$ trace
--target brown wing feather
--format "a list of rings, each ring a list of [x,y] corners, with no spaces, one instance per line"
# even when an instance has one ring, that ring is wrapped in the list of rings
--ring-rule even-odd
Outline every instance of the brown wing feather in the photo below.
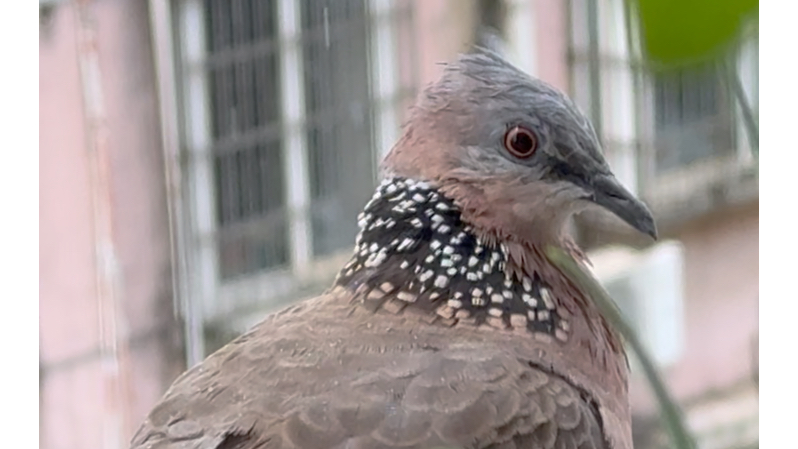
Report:
[[[341,317],[329,316],[329,322],[301,320],[302,310],[298,308],[269,319],[180,377],[152,412],[133,440],[134,449],[221,449],[422,448],[445,447],[482,448],[605,448],[597,413],[574,387],[558,376],[540,369],[487,341],[434,347],[422,345],[423,335],[397,327],[388,338],[364,337],[357,331],[358,323],[342,323]]]

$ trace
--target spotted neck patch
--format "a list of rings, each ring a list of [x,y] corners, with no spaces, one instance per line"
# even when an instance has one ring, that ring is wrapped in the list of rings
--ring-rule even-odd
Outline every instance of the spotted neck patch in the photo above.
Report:
[[[503,245],[486,245],[476,234],[471,226],[462,220],[460,211],[453,202],[428,183],[395,177],[383,181],[358,218],[360,232],[357,238],[353,256],[338,275],[335,284],[355,291],[357,298],[372,309],[382,308],[395,313],[403,313],[406,309],[425,312],[428,322],[438,321],[450,325],[461,322],[507,329],[526,329],[535,333],[547,334],[565,341],[569,325],[562,316],[547,285],[536,276],[516,279],[506,270],[507,252]]]

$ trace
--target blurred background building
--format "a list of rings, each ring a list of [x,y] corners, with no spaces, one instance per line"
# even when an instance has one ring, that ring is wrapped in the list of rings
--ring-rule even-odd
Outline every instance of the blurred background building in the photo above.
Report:
[[[663,238],[654,247],[613,218],[597,212],[577,218],[573,231],[590,250],[595,270],[650,349],[704,448],[758,448],[758,169],[741,122],[741,112],[720,65],[656,76],[643,70],[634,19],[621,0],[121,0],[68,1],[40,0],[40,446],[49,449],[123,448],[150,407],[180,372],[277,308],[323,291],[352,249],[358,212],[373,192],[380,160],[398,135],[400,123],[416,92],[441,72],[440,64],[478,42],[503,47],[515,65],[571,94],[593,120],[613,169],[655,212]],[[633,360],[633,395],[636,448],[666,447],[653,399]],[[758,119],[758,22],[731,61]],[[479,30],[495,30],[487,43]]]

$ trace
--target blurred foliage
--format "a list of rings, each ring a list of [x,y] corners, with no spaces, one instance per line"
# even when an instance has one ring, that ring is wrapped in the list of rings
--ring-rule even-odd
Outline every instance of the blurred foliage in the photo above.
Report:
[[[654,69],[664,69],[681,66],[716,57],[723,54],[736,43],[744,29],[745,22],[752,17],[758,16],[758,0],[630,0],[638,14],[644,54]]]

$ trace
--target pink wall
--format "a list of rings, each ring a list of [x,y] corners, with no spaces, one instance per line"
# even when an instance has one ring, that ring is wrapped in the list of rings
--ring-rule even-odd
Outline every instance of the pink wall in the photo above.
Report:
[[[83,101],[77,49],[77,16],[72,3],[55,7],[49,23],[40,28],[40,319],[42,377],[41,418],[42,448],[75,449],[107,447],[102,439],[103,419],[115,396],[107,394],[99,350],[100,334],[95,272],[93,215],[87,125],[83,117]],[[121,278],[119,331],[128,348],[118,400],[124,411],[120,439],[126,442],[141,419],[182,367],[182,357],[172,314],[167,225],[162,175],[158,112],[149,38],[147,2],[97,1],[91,8],[98,33],[100,66],[110,145],[114,242]]]
[[[679,362],[665,372],[666,380],[675,396],[680,400],[691,402],[710,391],[718,391],[751,381],[755,358],[754,338],[758,335],[759,257],[759,219],[758,202],[747,207],[706,219],[684,230],[680,235],[685,248],[685,324],[686,328],[684,353]],[[653,411],[652,397],[647,386],[637,381],[633,386],[634,405],[641,411]]]
[[[473,21],[473,8],[470,2],[464,2],[460,0],[413,0],[417,48],[412,50],[415,54],[419,75],[420,88],[431,82],[435,81],[442,73],[443,67],[440,63],[449,61],[460,52],[468,50],[471,44]]]
[[[534,0],[535,16],[535,27],[531,31],[537,44],[536,50],[537,58],[536,65],[537,71],[536,76],[565,92],[569,92],[569,75],[567,55],[568,51],[568,43],[567,2],[563,0]]]
[[[91,422],[99,418],[98,411],[102,398],[98,352],[99,319],[95,291],[91,196],[84,120],[80,114],[82,107],[79,71],[75,47],[74,16],[68,8],[59,8],[48,29],[40,32],[40,320],[41,360],[46,369],[42,381],[42,447],[101,447],[100,433],[91,431]],[[71,365],[64,365],[64,360],[79,359]]]
[[[459,52],[469,50],[472,43],[473,33],[472,27],[476,20],[476,9],[471,2],[459,0],[400,0],[413,2],[416,23],[418,48],[415,54],[420,73],[421,86],[433,81],[439,76],[443,68],[439,63],[448,61]],[[568,90],[569,77],[567,55],[568,37],[566,2],[561,0],[528,0],[533,2],[535,22],[529,30],[530,42],[535,42],[537,47],[529,49],[536,54],[536,76],[564,91]]]

